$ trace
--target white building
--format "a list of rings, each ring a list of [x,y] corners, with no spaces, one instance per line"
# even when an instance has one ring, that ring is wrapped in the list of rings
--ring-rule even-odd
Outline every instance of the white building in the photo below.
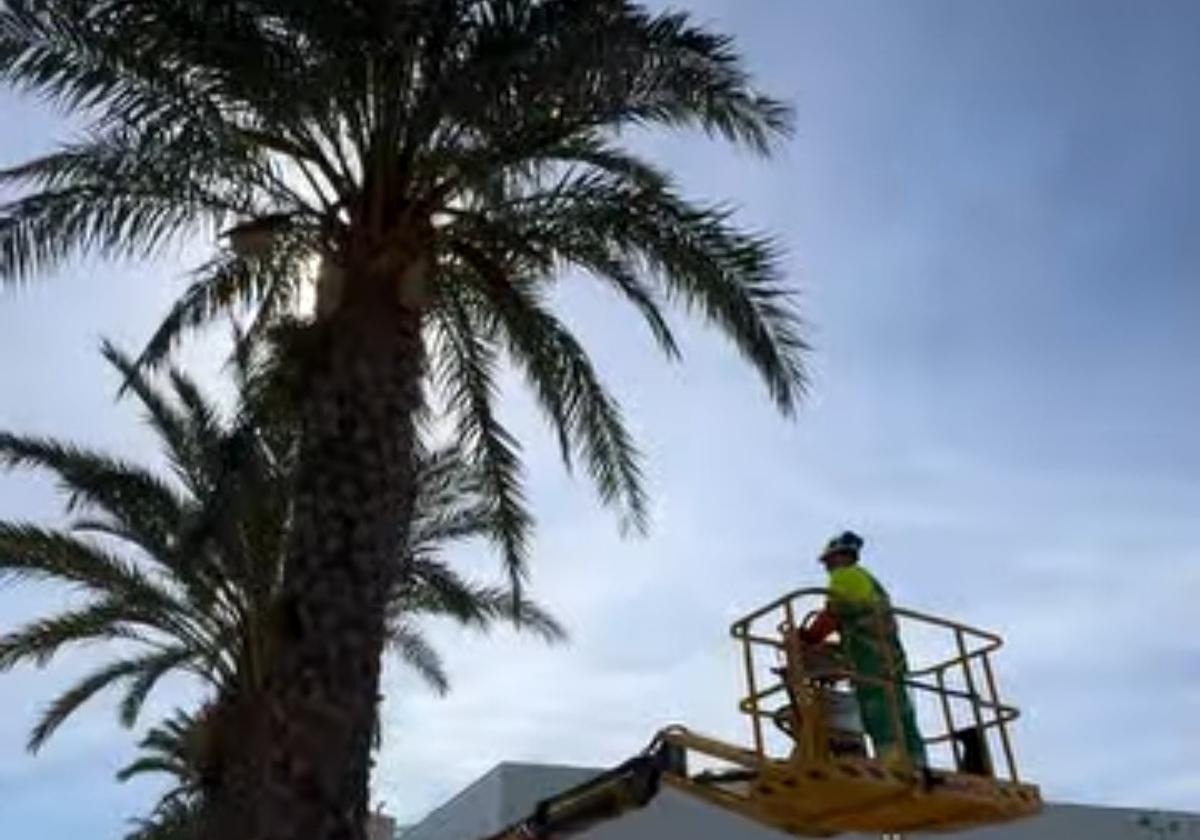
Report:
[[[585,781],[598,771],[583,768],[530,764],[502,763],[399,835],[404,840],[479,840],[525,817],[539,800]],[[959,834],[939,836],[981,840],[1200,840],[1200,814],[1050,803],[1040,816],[1019,822]],[[667,787],[645,808],[581,834],[581,840],[784,840],[787,836]]]

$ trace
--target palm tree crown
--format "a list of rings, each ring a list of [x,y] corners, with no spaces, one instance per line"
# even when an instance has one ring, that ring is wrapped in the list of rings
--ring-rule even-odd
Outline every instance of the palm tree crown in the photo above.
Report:
[[[119,640],[121,652],[51,702],[30,735],[29,747],[36,750],[78,707],[106,688],[121,686],[120,719],[131,726],[157,682],[169,673],[186,672],[210,686],[216,698],[259,688],[272,649],[283,554],[296,435],[293,422],[267,409],[265,379],[242,355],[235,370],[240,393],[239,410],[229,419],[182,370],[171,370],[167,388],[135,370],[132,361],[108,345],[105,356],[128,380],[162,446],[170,471],[165,475],[121,459],[49,439],[0,433],[0,464],[43,467],[56,475],[74,518],[67,530],[0,521],[0,580],[49,580],[83,590],[85,603],[6,631],[0,638],[0,670],[28,661],[43,666],[65,647]],[[403,555],[395,559],[404,570],[389,601],[388,642],[438,692],[448,689],[448,678],[437,651],[425,640],[417,623],[422,616],[446,616],[468,626],[483,628],[506,619],[552,640],[563,637],[557,622],[526,598],[515,602],[508,588],[474,584],[456,575],[438,555],[451,541],[492,536],[495,509],[479,491],[480,482],[452,448],[424,455],[417,509]]]
[[[789,125],[788,109],[753,88],[729,39],[694,25],[682,13],[649,14],[627,0],[239,0],[218,6],[194,0],[13,0],[0,14],[0,77],[90,118],[82,138],[0,175],[0,183],[25,191],[0,209],[0,276],[22,281],[82,252],[122,257],[153,253],[182,236],[227,234],[149,344],[144,360],[160,359],[181,332],[239,304],[257,304],[262,325],[295,302],[307,280],[321,279],[320,312],[329,315],[377,275],[420,310],[435,357],[430,379],[458,417],[462,441],[483,462],[509,521],[509,563],[523,558],[522,509],[513,445],[491,406],[497,360],[503,352],[525,371],[568,455],[578,448],[606,501],[622,503],[631,523],[642,524],[646,511],[634,449],[616,407],[575,339],[548,307],[548,285],[572,266],[611,285],[641,313],[668,357],[679,351],[659,304],[664,296],[700,313],[727,333],[761,374],[779,406],[791,409],[803,380],[795,325],[769,239],[738,231],[725,207],[697,205],[683,198],[667,173],[618,144],[620,130],[647,125],[694,126],[764,153]]]

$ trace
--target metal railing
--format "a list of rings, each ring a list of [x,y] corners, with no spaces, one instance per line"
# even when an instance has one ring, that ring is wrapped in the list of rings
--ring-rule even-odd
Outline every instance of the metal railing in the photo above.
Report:
[[[885,688],[894,733],[906,759],[912,761],[903,744],[900,693],[935,698],[941,725],[921,734],[925,746],[948,744],[955,764],[951,769],[996,776],[992,752],[992,736],[998,738],[1007,772],[1000,776],[1016,784],[1019,778],[1009,726],[1019,716],[1016,708],[1001,702],[991,658],[1003,641],[995,634],[951,620],[903,608],[876,610],[876,624],[881,650],[891,650],[884,636],[893,632],[934,631],[948,652],[934,656],[929,662],[913,663],[906,669],[889,660],[885,676],[860,672],[844,654],[837,666],[812,667],[812,649],[801,646],[797,632],[806,617],[824,605],[829,591],[817,588],[804,588],[785,594],[733,623],[731,633],[741,644],[747,690],[738,707],[751,718],[754,750],[761,760],[769,760],[764,722],[778,723],[782,717],[793,714],[794,755],[815,759],[830,758],[829,734],[819,713],[817,685],[848,684],[856,694],[866,686]],[[756,653],[766,650],[784,665],[769,670],[758,666]],[[960,725],[955,707],[969,706],[969,725]]]

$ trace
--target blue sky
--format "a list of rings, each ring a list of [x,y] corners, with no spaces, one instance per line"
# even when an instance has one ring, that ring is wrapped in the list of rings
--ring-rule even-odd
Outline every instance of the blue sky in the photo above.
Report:
[[[436,699],[398,667],[387,671],[387,742],[378,766],[376,798],[403,819],[414,818],[501,759],[607,764],[639,748],[660,725],[678,721],[729,739],[747,735],[734,709],[739,676],[728,621],[785,589],[820,579],[812,556],[831,531],[852,525],[869,538],[867,562],[902,602],[995,628],[1009,639],[998,673],[1007,693],[1027,711],[1016,737],[1023,768],[1054,799],[1200,809],[1199,645],[1194,614],[1200,583],[1200,447],[1195,434],[1200,386],[1200,108],[1200,12],[1189,2],[696,2],[685,6],[736,35],[765,86],[797,103],[798,135],[774,161],[763,162],[689,136],[646,141],[696,195],[734,199],[747,223],[774,231],[784,244],[815,348],[813,397],[793,423],[779,419],[729,348],[699,328],[683,325],[685,365],[658,364],[649,341],[607,295],[578,281],[565,286],[561,303],[621,396],[647,454],[656,521],[648,539],[624,542],[582,481],[565,476],[530,404],[515,387],[506,413],[525,438],[532,497],[540,516],[534,592],[570,622],[572,645],[551,649],[501,633],[486,639],[435,626],[452,668],[454,694]],[[0,427],[52,433],[153,458],[134,415],[113,403],[114,384],[95,352],[101,334],[137,346],[179,288],[184,253],[150,267],[80,266],[0,299]],[[49,671],[0,674],[0,810],[8,837],[115,837],[154,791],[111,781],[133,744],[103,702],[84,714],[34,759],[21,750],[35,710],[100,652],[67,657]],[[0,160],[10,163],[49,145],[60,127],[40,106],[0,96]],[[48,483],[0,477],[0,516],[53,521],[58,512]],[[60,592],[0,589],[0,629],[62,600]],[[482,574],[496,573],[492,559],[468,551],[459,561]],[[215,369],[217,350],[201,345],[188,354],[202,369]],[[175,686],[157,701],[160,710],[187,699],[187,686]]]

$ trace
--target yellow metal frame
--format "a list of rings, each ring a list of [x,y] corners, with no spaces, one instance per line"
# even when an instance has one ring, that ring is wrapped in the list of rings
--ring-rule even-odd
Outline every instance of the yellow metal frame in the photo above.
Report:
[[[956,830],[1029,816],[1041,809],[1040,791],[1019,777],[1010,730],[1019,710],[1000,700],[991,657],[1003,644],[999,636],[964,624],[906,609],[892,609],[892,616],[899,625],[919,625],[945,635],[953,653],[909,671],[902,683],[860,673],[844,662],[834,670],[812,671],[798,644],[796,631],[807,614],[823,605],[829,593],[811,588],[790,592],[733,623],[731,632],[741,645],[747,692],[738,705],[751,721],[752,748],[741,748],[676,727],[660,732],[660,741],[684,755],[693,754],[725,769],[695,774],[667,773],[663,782],[797,836],[826,836],[849,831],[883,833]],[[942,728],[922,734],[926,745],[949,743],[955,766],[922,773],[908,755],[898,764],[881,762],[877,757],[836,755],[831,751],[820,692],[812,689],[820,680],[886,686],[896,731],[900,728],[898,691],[935,695],[942,713]],[[952,705],[969,705],[969,723],[983,749],[984,772],[965,772],[957,734],[961,732]],[[791,715],[793,744],[788,755],[773,755],[768,748],[765,723],[775,723],[782,714]],[[996,774],[989,745],[995,736],[1004,758],[1003,772]],[[760,650],[784,661],[782,669],[768,670],[760,665]],[[951,687],[952,677],[961,681],[962,688]]]
[[[891,613],[904,630],[905,624],[939,628],[952,634],[956,653],[946,658],[909,671],[903,686],[897,686],[893,681],[859,673],[846,665],[839,675],[850,682],[886,686],[892,694],[892,712],[899,726],[896,692],[902,687],[911,691],[933,694],[940,700],[945,730],[924,739],[927,744],[950,743],[957,759],[961,760],[953,733],[957,730],[950,707],[951,699],[969,701],[975,728],[981,733],[997,730],[1004,754],[1008,781],[1019,782],[1019,777],[1009,727],[1019,714],[1017,708],[1000,702],[991,656],[1003,645],[998,635],[958,622],[903,608],[892,608]],[[741,618],[732,625],[731,634],[741,642],[747,690],[747,694],[739,703],[740,710],[751,717],[754,746],[757,753],[765,758],[763,720],[775,716],[764,702],[774,695],[786,694],[788,686],[786,680],[778,679],[760,689],[754,654],[756,648],[766,648],[784,654],[787,669],[802,680],[813,675],[806,671],[805,660],[794,643],[789,643],[809,609],[799,609],[806,599],[814,609],[820,607],[829,594],[825,589],[807,588],[793,591]],[[947,675],[954,671],[961,672],[967,691],[947,687]],[[983,671],[987,694],[982,696],[978,690],[975,670],[976,665]],[[764,622],[772,625],[773,635],[765,636],[755,630]],[[826,752],[818,745],[812,745],[820,753]],[[921,678],[933,678],[932,683]]]
[[[795,632],[810,606],[823,605],[828,593],[819,589],[801,589],[781,597],[734,623],[730,631],[742,644],[747,693],[738,705],[751,719],[753,747],[747,749],[676,727],[664,729],[643,753],[587,782],[542,801],[530,816],[492,836],[491,840],[560,840],[648,803],[663,783],[760,823],[797,836],[829,836],[845,832],[875,833],[886,835],[963,829],[1030,816],[1042,808],[1038,788],[1019,779],[1009,728],[1019,712],[1000,701],[990,656],[1002,645],[998,636],[966,625],[900,608],[880,616],[880,633],[891,633],[891,621],[920,624],[948,634],[952,655],[906,673],[901,683],[856,672],[844,663],[812,668]],[[926,745],[950,742],[955,767],[921,771],[907,755],[899,762],[884,763],[865,752],[851,756],[832,750],[823,705],[824,691],[836,682],[888,684],[894,725],[899,732],[899,691],[933,692],[939,700],[945,730],[923,737]],[[985,760],[968,773],[955,742],[956,725],[951,701],[969,703],[973,727],[982,740]],[[792,716],[788,731],[793,744],[788,755],[773,755],[768,748],[764,720],[778,721],[781,710]],[[785,662],[780,675],[760,679],[755,653],[762,648]],[[995,732],[1005,757],[1005,774],[996,775],[986,748],[989,732]],[[689,773],[692,755],[715,767]],[[962,690],[948,686],[948,677],[961,670]],[[987,694],[980,695],[975,668],[981,669]]]

